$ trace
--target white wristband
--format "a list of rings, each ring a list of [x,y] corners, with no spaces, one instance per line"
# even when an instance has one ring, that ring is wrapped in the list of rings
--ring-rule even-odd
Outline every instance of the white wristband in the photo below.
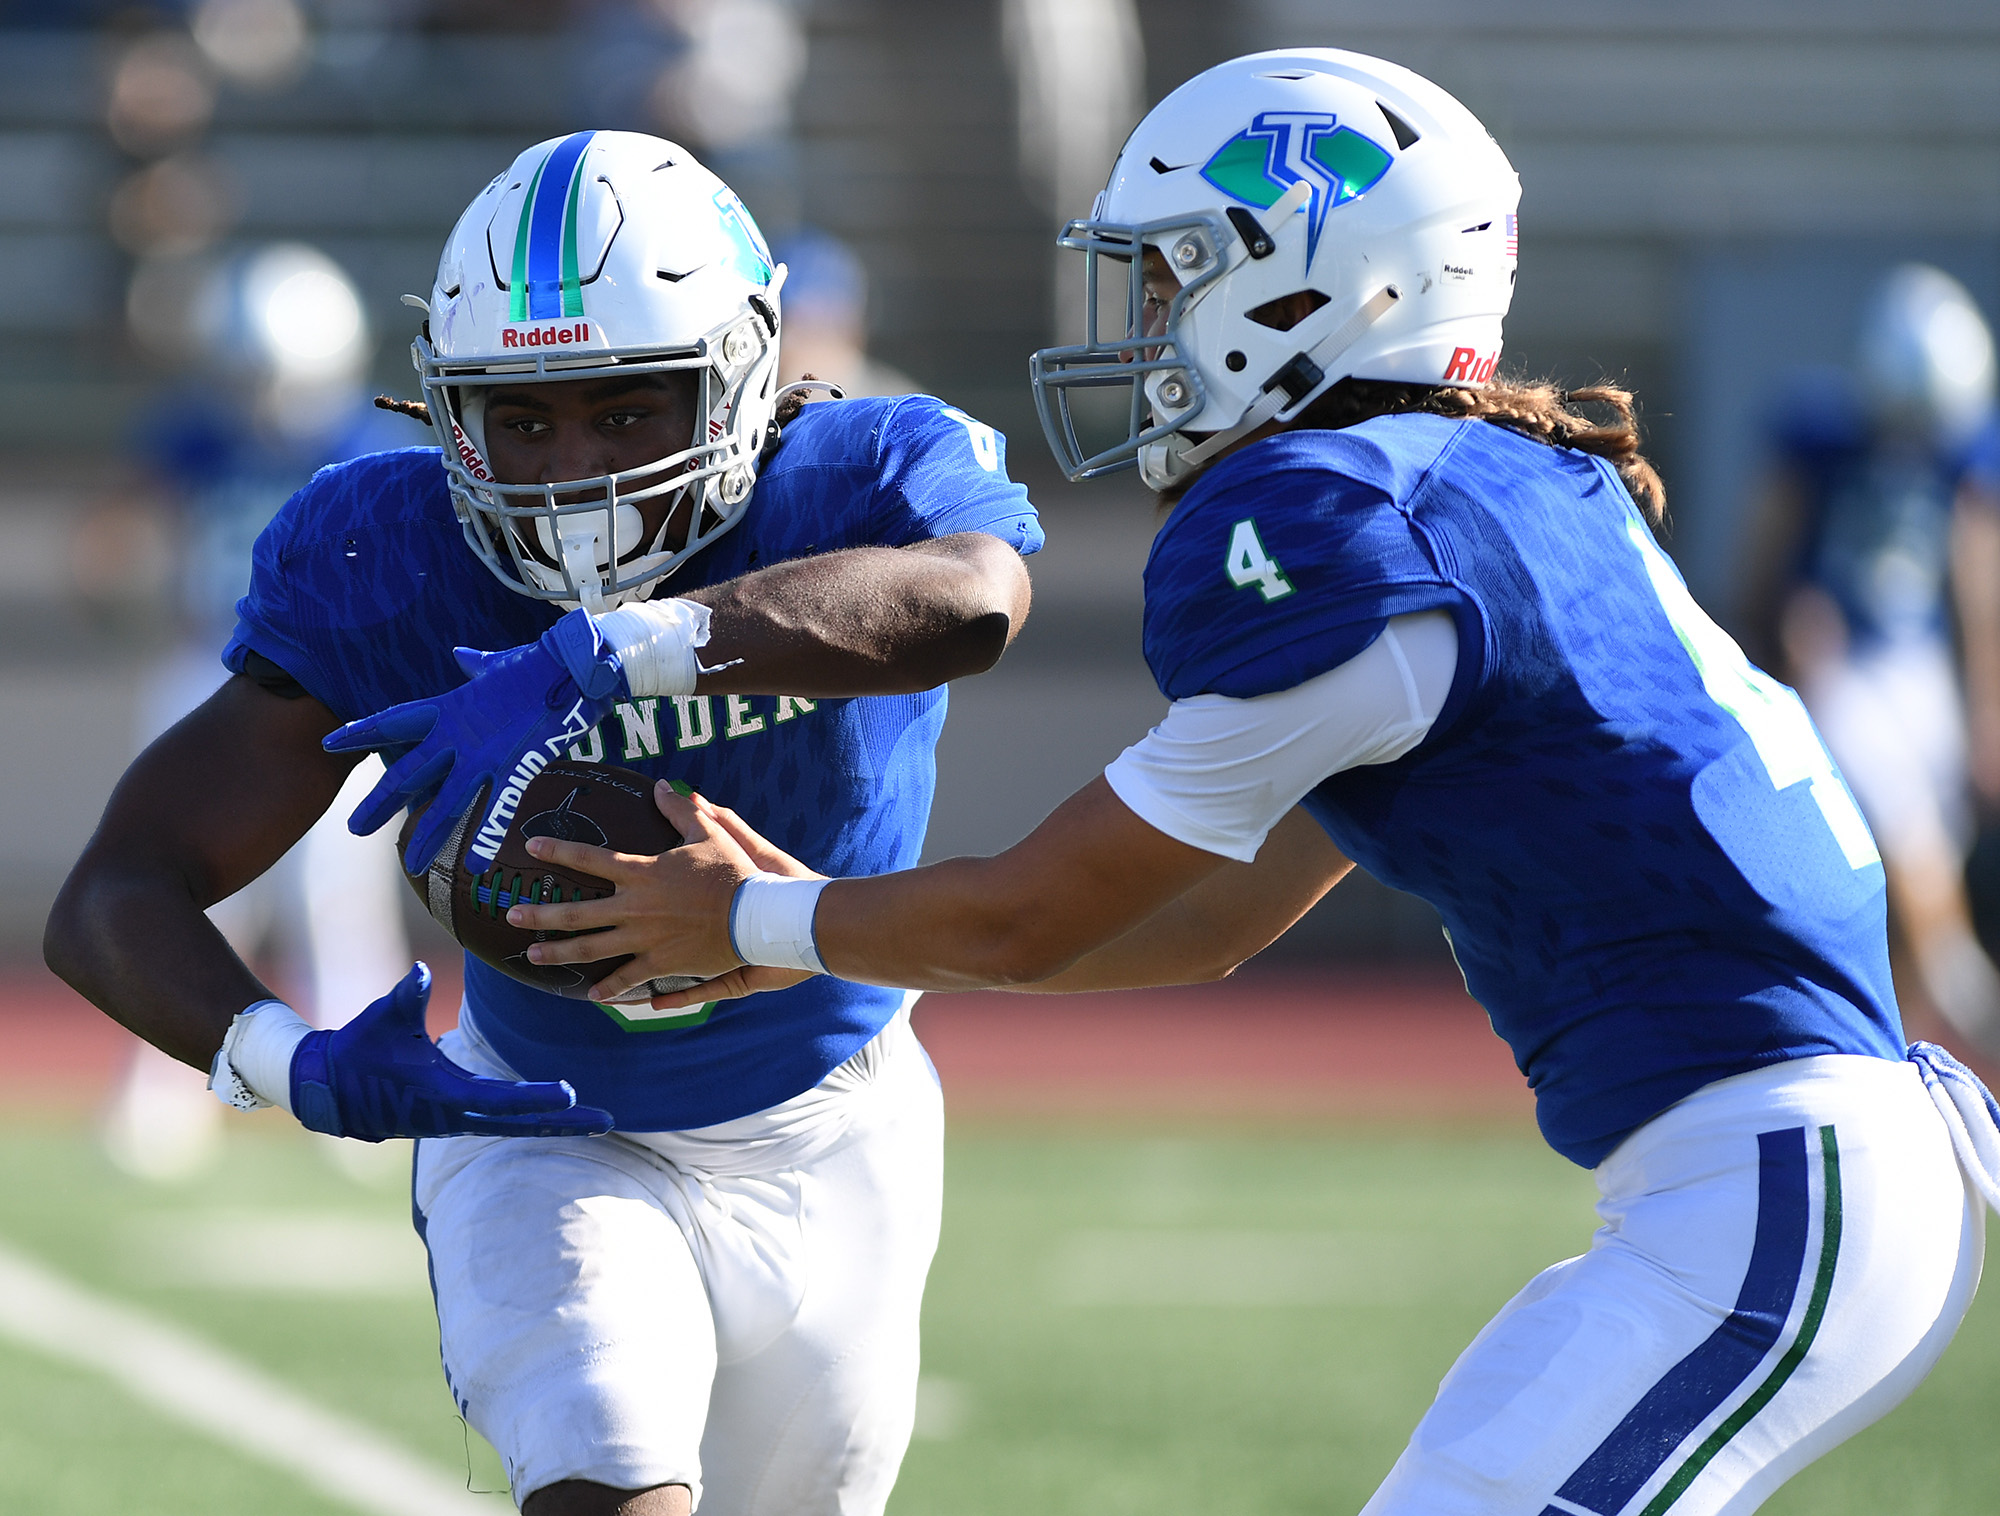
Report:
[[[732,900],[729,922],[731,943],[738,956],[748,964],[803,969],[816,973],[826,972],[814,938],[814,919],[819,896],[830,880],[793,878],[760,872],[739,883]]]
[[[712,616],[709,607],[686,599],[669,598],[628,605],[595,617],[596,624],[605,641],[618,653],[632,696],[643,698],[693,695],[702,668],[696,650],[708,644]]]
[[[274,999],[258,1002],[239,1013],[232,1021],[211,1068],[209,1087],[224,1104],[247,1111],[275,1105],[291,1113],[290,1072],[294,1052],[312,1028],[287,1005]]]

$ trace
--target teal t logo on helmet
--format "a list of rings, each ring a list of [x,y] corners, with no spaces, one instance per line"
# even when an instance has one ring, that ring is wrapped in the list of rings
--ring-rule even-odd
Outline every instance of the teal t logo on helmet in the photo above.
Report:
[[[736,194],[725,186],[714,192],[713,200],[720,214],[720,225],[729,246],[728,262],[740,276],[754,283],[768,284],[775,273],[767,246],[744,204]]]
[[[1380,181],[1393,161],[1393,154],[1359,132],[1337,124],[1333,114],[1272,111],[1257,114],[1251,126],[1224,143],[1201,169],[1202,177],[1227,195],[1260,210],[1269,208],[1299,180],[1311,185],[1306,262],[1310,268],[1327,212],[1356,198]]]

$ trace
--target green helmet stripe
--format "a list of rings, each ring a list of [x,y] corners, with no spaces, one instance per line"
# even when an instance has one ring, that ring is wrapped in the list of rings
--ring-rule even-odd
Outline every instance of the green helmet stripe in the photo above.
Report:
[[[564,317],[580,317],[585,313],[581,296],[578,245],[578,217],[581,189],[585,177],[581,156],[571,179],[564,217],[561,251],[561,310]]]
[[[528,320],[528,257],[531,215],[547,159],[537,166],[524,197],[513,251],[510,284],[510,321],[521,322]]]

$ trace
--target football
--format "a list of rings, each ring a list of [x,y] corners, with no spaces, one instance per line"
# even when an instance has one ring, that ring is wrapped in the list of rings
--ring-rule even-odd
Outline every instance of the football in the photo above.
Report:
[[[612,894],[612,883],[594,875],[534,859],[525,848],[529,838],[548,836],[650,856],[681,845],[682,838],[656,808],[652,779],[631,770],[574,762],[555,762],[542,769],[521,791],[510,812],[488,805],[487,790],[458,818],[428,870],[405,876],[439,925],[473,956],[522,983],[570,998],[586,999],[586,990],[629,959],[628,955],[575,964],[532,964],[525,955],[530,944],[576,934],[521,929],[508,924],[505,912],[514,904],[590,900]],[[700,982],[695,976],[661,976],[629,990],[617,1003],[634,1003]],[[407,818],[397,844],[404,857],[421,808]]]

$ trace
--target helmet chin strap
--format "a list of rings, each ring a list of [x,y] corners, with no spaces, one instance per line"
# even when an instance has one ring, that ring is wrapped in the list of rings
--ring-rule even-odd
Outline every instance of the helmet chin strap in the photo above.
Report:
[[[1308,204],[1312,193],[1312,184],[1307,180],[1300,177],[1264,214],[1260,221],[1267,233],[1274,238],[1283,227],[1289,217]]]
[[[1202,442],[1180,453],[1181,461],[1188,466],[1196,466],[1207,461],[1227,447],[1266,423],[1289,403],[1289,397],[1274,379],[1245,413],[1241,421],[1234,427],[1212,434]]]
[[[1398,287],[1389,284],[1360,306],[1341,326],[1311,350],[1301,352],[1276,371],[1237,425],[1212,435],[1180,455],[1185,465],[1198,466],[1289,408],[1300,406],[1313,397],[1324,381],[1324,370],[1400,299]]]

